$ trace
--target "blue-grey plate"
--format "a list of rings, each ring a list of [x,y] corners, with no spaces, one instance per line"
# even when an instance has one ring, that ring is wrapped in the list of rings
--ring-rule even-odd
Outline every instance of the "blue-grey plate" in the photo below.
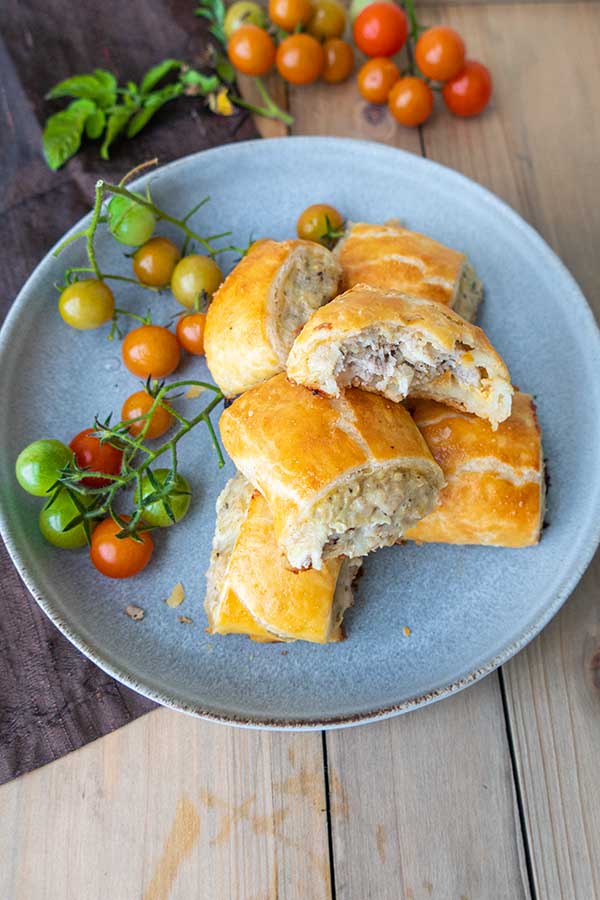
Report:
[[[600,536],[600,340],[593,316],[574,280],[540,237],[497,198],[455,172],[418,157],[380,145],[338,139],[300,138],[235,144],[182,159],[150,176],[156,202],[179,214],[208,192],[213,200],[197,217],[197,229],[213,233],[232,228],[234,241],[243,246],[250,236],[293,236],[298,211],[316,200],[332,203],[352,220],[380,221],[393,217],[469,254],[487,289],[481,323],[507,362],[515,384],[536,395],[551,480],[547,528],[538,547],[522,550],[441,546],[405,546],[382,550],[367,559],[355,606],[346,616],[347,641],[333,645],[258,645],[242,637],[207,637],[202,603],[218,492],[233,472],[231,464],[219,472],[206,431],[197,428],[182,444],[181,467],[192,483],[195,499],[191,513],[181,524],[158,535],[153,563],[139,577],[121,583],[103,578],[90,565],[85,551],[60,552],[45,543],[36,526],[41,501],[24,493],[13,478],[14,462],[22,446],[39,437],[66,439],[91,424],[93,415],[116,411],[138,383],[121,365],[118,343],[108,344],[105,333],[80,333],[65,327],[57,313],[55,284],[67,266],[85,262],[81,242],[71,245],[59,260],[46,257],[23,288],[1,332],[1,419],[4,431],[0,476],[0,511],[3,536],[22,577],[44,611],[75,645],[113,676],[158,702],[204,717],[237,724],[283,728],[335,727],[397,714],[445,697],[484,676],[524,646],[553,616],[575,586],[591,558]],[[143,311],[150,305],[157,321],[165,321],[177,305],[170,299],[127,287],[118,291],[118,303]],[[121,248],[104,233],[97,246],[106,271],[127,271]],[[164,601],[177,581],[183,581],[187,597],[180,609],[170,609]],[[207,377],[204,364],[193,358],[181,370],[191,377]],[[134,622],[123,611],[131,602],[146,610],[144,621]],[[179,614],[193,618],[193,625],[180,624]],[[186,400],[190,410],[205,400]]]

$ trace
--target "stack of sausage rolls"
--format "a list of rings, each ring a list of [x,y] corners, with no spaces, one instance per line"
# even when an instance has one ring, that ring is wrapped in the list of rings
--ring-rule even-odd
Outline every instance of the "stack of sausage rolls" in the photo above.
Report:
[[[258,641],[306,641],[325,643],[341,640],[343,612],[352,604],[352,585],[364,557],[379,548],[407,541],[523,547],[539,542],[545,505],[541,436],[532,397],[513,388],[507,367],[482,330],[473,323],[484,290],[465,255],[392,222],[382,225],[353,223],[333,252],[308,241],[260,241],[235,267],[214,296],[206,318],[205,347],[208,367],[226,397],[235,398],[220,417],[221,440],[239,472],[220,494],[205,605],[211,634],[242,633]]]

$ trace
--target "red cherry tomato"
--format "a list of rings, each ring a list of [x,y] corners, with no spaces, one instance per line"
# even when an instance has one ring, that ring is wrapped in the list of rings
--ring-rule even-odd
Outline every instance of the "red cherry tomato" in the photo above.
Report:
[[[404,46],[408,33],[408,21],[405,12],[393,3],[385,2],[375,2],[364,8],[355,19],[353,29],[354,40],[358,48],[366,55],[372,57],[386,57],[393,56]]]
[[[108,577],[122,579],[138,574],[149,562],[153,552],[154,546],[151,536],[146,532],[140,533],[141,541],[136,541],[131,537],[119,538],[115,536],[123,529],[110,517],[101,522],[92,533],[90,556],[92,562],[99,572]],[[128,521],[129,517],[122,517]]]
[[[435,81],[447,81],[455,77],[463,68],[465,60],[465,45],[459,34],[451,28],[443,26],[437,26],[424,31],[418,39],[415,48],[415,60],[422,74]]]
[[[94,428],[88,428],[77,434],[71,441],[69,445],[75,456],[76,461],[79,467],[112,475],[118,475],[121,470],[123,452],[107,443],[101,443],[100,439],[94,436]],[[97,477],[82,478],[82,483],[91,487],[100,487],[112,484],[111,479],[105,479]]]
[[[461,117],[469,117],[478,115],[488,105],[492,92],[492,80],[489,70],[481,63],[474,61],[467,61],[461,72],[444,86],[442,93],[445,104],[452,113]]]

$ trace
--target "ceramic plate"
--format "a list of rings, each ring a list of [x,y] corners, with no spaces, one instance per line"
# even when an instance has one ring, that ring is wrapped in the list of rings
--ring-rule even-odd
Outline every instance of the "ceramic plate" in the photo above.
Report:
[[[80,241],[56,260],[48,255],[24,286],[1,333],[1,413],[4,432],[0,474],[2,533],[21,575],[43,609],[74,644],[114,677],[161,703],[204,717],[238,724],[284,728],[334,727],[393,715],[447,696],[483,676],[519,650],[550,620],[574,588],[598,544],[600,524],[600,378],[600,340],[592,314],[573,279],[541,238],[496,197],[454,172],[426,160],[381,145],[337,139],[295,138],[237,144],[207,151],[166,166],[151,176],[153,194],[159,205],[179,214],[208,192],[212,203],[197,216],[197,230],[213,233],[232,228],[234,243],[246,245],[250,236],[290,237],[299,211],[316,200],[332,203],[351,219],[377,222],[393,217],[467,253],[484,282],[487,292],[480,322],[507,362],[515,384],[536,395],[551,483],[546,529],[540,546],[523,550],[442,546],[405,546],[382,550],[367,559],[356,604],[346,617],[347,641],[329,646],[256,644],[242,637],[207,637],[202,606],[217,496],[234,467],[218,470],[207,434],[198,428],[182,444],[181,469],[191,480],[196,501],[187,519],[157,540],[153,564],[134,580],[114,583],[94,572],[84,551],[60,552],[46,544],[37,530],[39,500],[23,493],[13,476],[18,450],[40,436],[68,440],[100,414],[116,411],[138,382],[121,365],[118,344],[109,344],[103,333],[79,333],[66,328],[57,313],[54,287],[66,266],[85,262]],[[167,320],[175,301],[127,288],[118,292],[118,302],[144,312],[149,302],[157,311],[155,321]],[[123,271],[122,249],[104,234],[97,247],[107,271]],[[183,582],[187,596],[183,606],[172,610],[163,603],[177,580]],[[180,370],[190,377],[207,377],[204,365],[195,358]],[[146,610],[144,621],[134,623],[123,612],[131,602]],[[180,613],[193,618],[193,626],[179,623]]]

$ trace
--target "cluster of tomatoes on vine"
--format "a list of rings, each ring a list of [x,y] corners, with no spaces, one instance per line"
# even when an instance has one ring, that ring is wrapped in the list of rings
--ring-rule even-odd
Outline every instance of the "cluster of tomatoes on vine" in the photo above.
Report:
[[[437,26],[424,30],[417,23],[412,2],[406,3],[409,15],[391,0],[375,3],[356,0],[351,6],[352,34],[356,47],[369,58],[359,70],[357,78],[360,94],[370,103],[387,104],[394,118],[405,126],[417,126],[426,121],[434,107],[434,90],[441,92],[445,105],[452,113],[463,117],[476,115],[484,109],[492,94],[491,74],[481,63],[466,59],[464,42],[457,32],[445,26]],[[338,0],[268,0],[268,20],[261,6],[250,0],[238,0],[229,9],[225,18],[228,58],[239,72],[252,76],[263,76],[275,66],[282,78],[294,85],[310,84],[321,77],[328,83],[337,83],[348,79],[354,70],[354,49],[343,37],[347,26],[346,12]],[[408,41],[412,42],[413,59],[403,72],[392,58]]]

